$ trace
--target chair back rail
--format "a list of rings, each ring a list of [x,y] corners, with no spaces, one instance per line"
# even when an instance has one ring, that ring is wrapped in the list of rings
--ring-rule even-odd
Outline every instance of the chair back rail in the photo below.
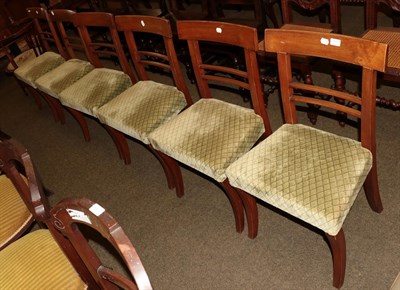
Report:
[[[116,57],[123,71],[131,78],[132,82],[136,82],[136,79],[125,55],[118,33],[113,14],[102,12],[82,12],[72,15],[73,22],[79,32],[80,37],[84,45],[86,55],[89,60],[94,66],[99,68],[104,66],[100,60],[100,56],[112,56]],[[104,29],[107,31],[101,31],[99,36],[99,29]]]
[[[125,233],[116,220],[110,215],[99,205],[85,198],[70,198],[62,201],[52,208],[49,226],[50,230],[60,232],[74,248],[77,254],[81,257],[87,268],[99,286],[103,289],[119,289],[116,285],[126,289],[152,289],[150,281],[139,257],[134,247]],[[100,259],[91,247],[77,225],[83,224],[92,228],[104,237],[117,251],[120,254],[135,282],[134,284],[130,278],[126,277],[103,265]],[[63,242],[59,235],[57,240]]]
[[[73,27],[73,23],[72,16],[77,13],[71,10],[65,9],[55,9],[48,12],[49,20],[53,22],[57,28],[59,34],[66,51],[67,51],[69,59],[73,58],[77,58],[76,51],[84,51],[84,47],[82,42],[77,32],[74,35],[71,31],[67,32],[67,28],[69,30]]]
[[[366,28],[367,30],[372,29],[376,29],[378,25],[378,17],[379,7],[381,6],[385,6],[392,10],[393,11],[399,13],[400,11],[400,4],[398,1],[384,0],[366,0],[366,11],[365,9],[366,15],[365,14],[366,24]],[[395,23],[395,17],[399,17],[398,16],[397,14],[393,19],[394,25]]]
[[[284,24],[293,23],[293,6],[296,6],[307,11],[314,11],[316,12],[321,9],[325,6],[329,6],[329,11],[330,25],[334,33],[341,33],[342,30],[341,25],[340,0],[309,0],[311,1],[305,0],[281,0],[282,12],[282,19]]]
[[[166,19],[148,16],[140,16],[127,15],[123,16],[116,16],[115,20],[118,31],[123,32],[126,40],[131,57],[137,72],[141,80],[148,80],[149,76],[146,70],[146,66],[150,66],[169,70],[172,74],[176,86],[180,91],[184,93],[188,105],[192,104],[192,100],[182,72],[178,60],[173,41],[173,36],[170,24],[170,22]],[[145,49],[143,46],[139,47],[137,43],[138,39],[134,36],[140,33],[162,36],[163,40],[164,48],[150,51]]]
[[[39,51],[42,53],[53,50],[52,46],[55,45],[57,50],[60,55],[66,59],[68,58],[68,56],[64,49],[62,45],[58,34],[53,24],[49,19],[48,11],[41,7],[30,7],[26,9],[27,13],[27,16],[33,20],[34,26],[36,31],[37,41],[41,46]]]
[[[45,196],[43,187],[40,178],[26,149],[21,144],[4,133],[0,131],[0,172],[4,172],[11,181],[19,193],[22,199],[32,214],[35,220],[40,223],[45,221],[49,216],[49,211],[50,207],[47,199]],[[23,179],[22,175],[26,177],[27,182]]]
[[[281,87],[282,101],[284,109],[285,119],[287,123],[297,123],[296,108],[296,104],[300,102],[302,103],[313,104],[341,111],[361,119],[361,141],[363,146],[371,150],[375,158],[375,137],[376,83],[377,71],[383,72],[385,69],[387,54],[387,44],[380,43],[368,40],[343,35],[323,33],[299,31],[287,31],[271,29],[267,29],[265,33],[265,48],[267,52],[273,52],[278,54],[278,62]],[[355,65],[362,67],[362,90],[360,96],[352,95],[344,91],[343,92],[312,85],[301,84],[295,81],[292,76],[291,59],[291,55],[297,55],[316,56]],[[307,94],[300,95],[295,91],[300,89],[331,96],[357,104],[356,108],[351,107],[334,102],[312,98],[307,96]],[[357,53],[354,53],[353,47],[358,47]],[[297,43],[302,43],[301,47]]]
[[[231,85],[236,85],[250,91],[254,111],[263,118],[267,136],[271,133],[271,129],[264,103],[257,59],[258,42],[257,37],[257,30],[251,27],[221,22],[209,21],[178,21],[177,25],[179,38],[183,40],[187,40],[199,91],[202,98],[211,98],[211,93],[208,81],[214,81]],[[245,70],[230,67],[226,67],[222,64],[209,64],[203,62],[201,49],[199,43],[200,41],[209,42],[216,42],[242,48],[244,54],[245,64]],[[226,74],[214,75],[219,72],[222,72]]]

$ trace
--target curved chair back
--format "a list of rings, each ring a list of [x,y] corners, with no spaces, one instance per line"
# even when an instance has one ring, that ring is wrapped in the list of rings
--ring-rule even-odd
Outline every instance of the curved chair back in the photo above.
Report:
[[[16,228],[14,232],[9,232],[9,236],[4,243],[0,245],[1,249],[22,235],[27,230],[34,220],[42,224],[49,216],[49,205],[39,178],[27,150],[19,143],[16,140],[12,139],[4,133],[0,131],[0,173],[4,173],[12,183],[27,209],[21,209],[22,204],[20,200],[15,197],[3,195],[1,204],[10,208],[1,208],[2,214],[9,212],[7,219],[2,220],[3,226],[2,233],[4,229],[9,228],[7,225],[8,222],[18,224],[12,228]],[[5,190],[5,188],[1,188],[0,190]],[[10,200],[12,197],[12,203]]]
[[[49,226],[60,245],[66,252],[67,256],[72,253],[68,249],[69,244],[73,246],[73,254],[77,253],[82,260],[97,284],[103,289],[152,289],[148,276],[134,247],[116,220],[110,215],[98,204],[84,198],[71,198],[62,201],[52,208]],[[104,237],[114,247],[125,263],[134,280],[124,276],[103,264],[95,252],[89,244],[82,231],[79,229],[78,224],[83,224],[94,229]],[[56,232],[62,233],[63,238],[59,236]]]
[[[293,9],[297,7],[305,11],[311,11],[315,13],[315,14],[319,13],[321,23],[325,21],[323,13],[326,12],[324,9],[329,10],[330,27],[334,33],[341,33],[341,23],[340,4],[340,0],[312,0],[308,1],[300,0],[281,0],[282,12],[282,19],[284,24],[289,24],[293,23]],[[318,26],[318,22],[314,24]]]

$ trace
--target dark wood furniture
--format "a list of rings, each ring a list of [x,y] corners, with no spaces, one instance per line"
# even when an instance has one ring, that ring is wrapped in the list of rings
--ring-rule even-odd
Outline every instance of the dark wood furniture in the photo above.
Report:
[[[164,159],[164,163],[168,165],[175,180],[177,197],[184,195],[183,181],[178,161],[207,175],[217,181],[224,189],[232,205],[237,232],[242,232],[244,223],[243,208],[240,199],[236,193],[229,185],[224,175],[226,167],[252,147],[260,137],[267,136],[272,132],[264,105],[263,100],[256,53],[258,46],[257,30],[250,27],[221,22],[209,21],[177,21],[178,35],[181,40],[187,40],[193,66],[201,99],[184,111],[152,132],[149,136],[152,145]],[[241,49],[246,66],[240,70],[227,66],[223,63],[207,63],[202,56],[203,43],[210,42],[235,46]],[[243,108],[225,101],[213,99],[210,83],[226,86],[238,86],[250,91],[253,110]]]
[[[400,3],[396,1],[380,0],[381,1],[373,0],[366,0],[366,26],[367,30],[362,37],[364,38],[386,43],[389,45],[387,66],[382,79],[392,82],[398,83],[400,80],[400,64],[398,56],[400,52],[400,28],[398,28],[398,18],[400,11]],[[387,27],[379,26],[377,21],[379,10],[384,7],[387,8],[394,14],[393,23],[395,27]],[[395,100],[393,99],[389,100],[381,96],[377,96],[377,105],[385,107],[394,110],[400,110],[400,100]]]
[[[99,12],[81,12],[73,15],[72,18],[74,24],[77,28],[84,47],[86,58],[97,68],[85,76],[85,80],[98,73],[107,79],[106,75],[109,75],[108,79],[119,82],[121,76],[120,71],[108,70],[95,70],[104,68],[111,57],[120,67],[125,74],[130,78],[131,82],[136,82],[136,78],[129,64],[119,38],[118,31],[117,31],[114,17],[111,13]],[[89,86],[83,87],[83,78],[67,89],[78,86],[82,86],[77,89],[81,94],[75,98],[73,107],[70,103],[72,97],[65,89],[60,95],[60,101],[79,123],[86,141],[90,141],[90,134],[87,123],[84,117],[84,113],[89,114],[90,109],[85,107],[85,105],[90,105],[86,102],[96,103],[96,85],[93,83]],[[97,95],[98,100],[97,105],[99,106],[107,101],[107,100],[116,96],[117,90],[109,88],[106,95],[99,97],[100,91]],[[119,91],[127,85],[125,80],[123,86],[121,81]],[[102,82],[99,78],[91,79],[92,82]],[[100,87],[108,86],[104,83],[95,83]],[[114,83],[116,89],[119,83]]]
[[[7,244],[2,246],[0,253],[0,264],[2,268],[0,275],[1,286],[23,289],[31,288],[44,289],[56,289],[61,285],[67,287],[72,280],[77,280],[82,287],[85,283],[89,289],[121,289],[116,286],[126,289],[152,289],[148,276],[133,245],[116,220],[99,205],[84,198],[77,198],[67,199],[50,208],[44,189],[27,150],[18,142],[0,131],[0,171],[5,173],[15,186],[29,211],[37,222],[46,229],[35,230],[16,240],[29,227],[30,223],[23,226]],[[104,265],[88,241],[88,235],[93,239],[93,234],[78,225],[82,224],[93,229],[111,245],[122,259],[130,276],[126,276]],[[29,244],[32,238],[40,235],[43,239],[35,239],[35,244]],[[42,256],[40,267],[31,266],[36,264]],[[50,253],[45,251],[50,244],[52,248]],[[20,252],[27,248],[31,249],[26,252]],[[8,220],[2,220],[3,226]],[[16,274],[20,279],[15,279]]]
[[[210,9],[213,20],[220,21],[245,25],[256,28],[260,34],[266,27],[266,13],[263,0],[217,0],[215,1],[210,1]],[[240,17],[226,17],[223,11],[228,7],[241,10],[248,10],[253,11],[252,15],[248,18]]]
[[[142,142],[152,151],[147,135],[164,123],[192,104],[191,96],[183,76],[174,46],[172,29],[168,20],[161,18],[149,16],[139,16],[128,15],[115,17],[117,30],[123,34],[133,63],[140,81],[106,104],[97,111],[97,116],[112,137],[125,164],[129,164],[131,162],[128,144],[123,134],[125,134]],[[171,74],[174,86],[167,85],[151,81],[150,74],[146,71],[155,68],[157,72]],[[174,183],[170,177],[171,175],[166,166],[161,161],[167,176],[170,187],[174,187]],[[157,152],[154,153],[158,157]]]
[[[2,236],[0,243],[0,251],[8,245],[16,240],[28,230],[34,221],[38,221],[39,225],[43,226],[43,221],[48,218],[49,209],[49,205],[46,197],[38,174],[26,149],[21,144],[4,133],[0,130],[0,174],[0,178],[8,179],[14,186],[14,190],[7,191],[6,184],[2,182],[4,188],[0,189],[2,196],[2,200],[0,203],[2,215],[4,219],[2,219],[2,234],[9,236]]]
[[[302,221],[312,225],[325,233],[332,251],[333,261],[333,284],[337,289],[343,285],[346,261],[346,252],[345,241],[342,225],[362,185],[370,206],[376,213],[383,210],[378,187],[376,157],[376,105],[375,101],[377,78],[377,72],[385,70],[387,45],[358,38],[334,34],[303,31],[267,30],[265,34],[265,51],[277,53],[282,103],[284,111],[285,124],[227,169],[227,175],[231,184],[239,189],[246,211],[250,238],[257,235],[258,219],[256,197],[270,204]],[[294,78],[291,63],[296,55],[314,56],[361,67],[362,71],[361,94],[356,95],[326,87],[301,83]],[[300,106],[308,103],[323,107],[328,110],[339,110],[361,121],[361,143],[298,123],[297,111]],[[357,104],[352,108],[337,102],[309,97],[303,91],[327,95]]]

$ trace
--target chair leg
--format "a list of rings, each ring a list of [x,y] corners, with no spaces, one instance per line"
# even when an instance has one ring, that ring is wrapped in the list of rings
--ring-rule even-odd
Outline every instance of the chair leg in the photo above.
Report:
[[[378,182],[377,173],[376,162],[374,162],[372,167],[364,183],[364,190],[369,204],[372,210],[373,210],[378,213],[382,212],[383,208],[382,202],[380,196]]]
[[[237,189],[237,191],[243,203],[245,210],[247,220],[248,230],[248,238],[253,239],[257,236],[258,232],[258,210],[256,200],[253,196],[244,191],[240,190],[242,189]]]
[[[35,100],[40,99],[41,95],[45,100],[49,106],[50,109],[54,118],[55,122],[59,122],[59,118],[57,110],[54,106],[54,105],[51,99],[46,96],[41,94],[35,89],[33,87],[27,86],[27,88],[31,95],[34,96]]]
[[[76,110],[69,107],[66,107],[66,108],[78,122],[82,130],[84,137],[85,141],[88,142],[90,141],[90,135],[87,123],[82,113]]]
[[[172,190],[173,189],[176,187],[175,182],[174,174],[170,167],[168,165],[164,158],[161,155],[160,157],[160,152],[154,149],[151,145],[147,145],[148,149],[155,155],[161,164],[162,166],[167,179],[168,188]],[[181,197],[183,194],[180,196],[177,197]]]
[[[181,172],[179,165],[174,159],[163,153],[159,151],[157,151],[156,156],[162,160],[161,163],[163,165],[165,173],[167,176],[167,180],[168,178],[168,170],[165,170],[165,168],[169,168],[169,170],[171,170],[174,182],[177,197],[182,197],[184,194],[184,189],[183,180]],[[164,168],[164,164],[165,162],[165,166]],[[156,151],[155,149],[152,150]]]
[[[342,228],[336,236],[333,236],[326,234],[328,240],[331,248],[333,259],[333,287],[340,288],[343,284],[345,275],[346,261],[346,249],[345,238],[344,233]]]
[[[65,124],[65,116],[63,111],[63,107],[58,99],[55,98],[51,96],[44,92],[40,92],[40,93],[47,101],[51,103],[56,113],[61,124]]]
[[[230,184],[227,178],[221,183],[220,183],[223,187],[230,201],[234,214],[236,227],[236,231],[239,233],[243,232],[244,226],[244,210],[242,201],[238,193]]]
[[[107,131],[113,140],[115,145],[116,145],[120,159],[123,159],[125,164],[127,165],[131,163],[131,158],[128,144],[125,137],[123,133],[105,124],[103,124],[104,127]]]

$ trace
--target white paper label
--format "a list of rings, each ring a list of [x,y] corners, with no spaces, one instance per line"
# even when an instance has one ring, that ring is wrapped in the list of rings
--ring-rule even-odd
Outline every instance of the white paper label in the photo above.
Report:
[[[321,44],[325,45],[329,45],[329,40],[326,38],[321,38],[320,40]]]
[[[330,39],[330,43],[333,47],[334,46],[340,47],[341,45],[341,40],[339,39],[332,38]]]
[[[218,33],[222,33],[222,28],[218,27],[216,29],[217,34]]]
[[[93,205],[92,205],[89,210],[90,210],[94,215],[99,216],[106,211],[105,210],[105,209],[98,204],[97,203]]]
[[[73,220],[77,220],[85,222],[89,224],[91,224],[91,222],[88,216],[83,212],[77,210],[71,209],[67,209],[67,211],[70,216]]]
[[[142,19],[141,21],[141,24],[144,28],[145,24],[145,23]]]

